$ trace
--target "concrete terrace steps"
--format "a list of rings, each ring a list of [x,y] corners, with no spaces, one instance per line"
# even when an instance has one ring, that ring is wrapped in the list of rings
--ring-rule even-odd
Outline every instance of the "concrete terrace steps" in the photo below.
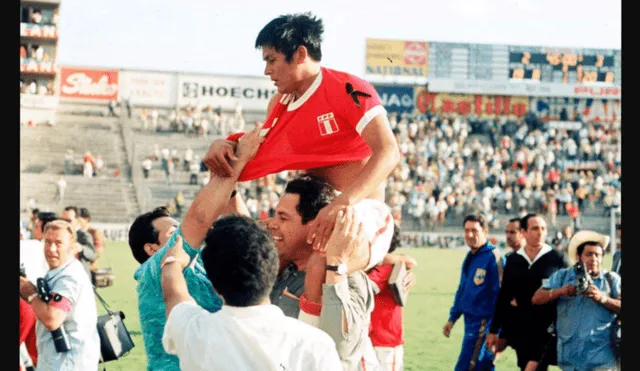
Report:
[[[73,205],[80,207],[87,207],[92,213],[92,219],[97,222],[128,222],[134,216],[130,214],[122,197],[123,192],[120,180],[116,178],[96,178],[86,179],[80,176],[66,176],[67,186],[62,203],[55,200],[57,189],[56,181],[60,178],[46,174],[20,174],[21,190],[20,204],[21,212],[26,208],[26,201],[33,197],[36,201],[38,207],[43,210],[48,209],[52,211],[60,212],[64,206]],[[133,189],[127,188],[126,193],[133,193]]]
[[[33,128],[21,127],[21,212],[25,209],[26,201],[31,197],[36,199],[38,207],[60,212],[63,207],[71,204],[81,207],[87,207],[92,212],[94,221],[110,223],[131,222],[139,213],[135,190],[129,178],[129,171],[119,119],[106,116],[108,109],[105,105],[69,104],[61,103],[56,118],[56,125],[52,127],[40,126]],[[100,155],[106,166],[97,177],[86,179],[79,175],[66,175],[67,186],[64,199],[60,204],[55,198],[57,191],[57,182],[64,169],[64,159],[67,149],[74,149],[74,160],[80,163],[85,151],[90,151],[94,157]],[[120,177],[114,177],[113,169],[120,169]]]

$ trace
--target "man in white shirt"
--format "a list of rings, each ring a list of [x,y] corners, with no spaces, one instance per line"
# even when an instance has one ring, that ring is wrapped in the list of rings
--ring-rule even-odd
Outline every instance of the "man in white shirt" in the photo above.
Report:
[[[46,260],[50,269],[43,279],[48,284],[51,295],[49,299],[39,295],[37,287],[26,278],[20,276],[20,297],[32,306],[37,320],[36,326],[38,357],[38,370],[72,371],[76,370],[97,371],[100,354],[100,340],[97,329],[97,310],[94,292],[89,278],[80,262],[73,256],[80,251],[76,241],[76,234],[71,224],[59,219],[48,223],[44,231],[44,249]],[[54,340],[53,332],[59,330],[66,334],[67,344],[61,347],[59,338]]]
[[[43,239],[43,231],[47,223],[59,218],[57,214],[52,212],[39,212],[36,217],[33,230],[33,239],[25,240],[20,241],[20,263],[24,265],[26,275],[29,280],[35,284],[37,279],[45,276],[49,268],[45,258]]]
[[[294,318],[286,317],[280,308],[270,303],[269,296],[277,275],[279,265],[278,254],[273,240],[269,233],[248,217],[233,215],[218,220],[206,236],[202,259],[208,277],[215,291],[223,298],[224,304],[220,312],[210,313],[197,305],[189,294],[182,271],[192,263],[192,258],[183,250],[182,238],[178,237],[174,247],[169,249],[162,262],[162,284],[167,316],[163,339],[163,345],[167,353],[177,355],[180,360],[180,368],[186,370],[216,369],[233,370],[322,370],[333,371],[342,369],[334,341],[324,332]]]

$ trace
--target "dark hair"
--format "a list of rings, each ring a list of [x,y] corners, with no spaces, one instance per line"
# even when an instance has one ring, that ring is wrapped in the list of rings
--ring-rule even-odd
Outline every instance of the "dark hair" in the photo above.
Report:
[[[77,217],[79,214],[79,212],[78,207],[74,206],[68,206],[64,208],[64,211],[74,211],[75,216]]]
[[[32,215],[36,215],[37,217],[37,215],[40,211],[39,208],[35,208],[33,209],[32,209],[31,213]]]
[[[293,55],[300,46],[304,46],[307,50],[309,56],[314,60],[320,62],[322,55],[321,48],[322,36],[324,29],[322,20],[308,12],[304,13],[282,15],[270,21],[259,33],[255,42],[255,48],[272,47],[278,52],[283,53],[287,62],[291,62]]]
[[[273,240],[270,234],[253,220],[245,216],[235,215],[230,215],[216,221],[205,237],[205,247],[202,252],[202,259],[205,271],[213,287],[224,299],[226,304],[234,306],[245,307],[257,304],[269,295],[278,273],[279,261],[277,251]]]
[[[535,213],[529,213],[520,219],[520,228],[525,230],[526,232],[528,229],[528,223],[529,219],[536,217],[539,217],[539,215]]]
[[[470,214],[465,217],[463,223],[463,228],[467,221],[468,222],[477,222],[481,225],[482,229],[487,229],[488,225],[485,216],[482,214]]]
[[[516,222],[518,223],[518,228],[520,228],[521,224],[521,219],[519,218],[512,218],[508,220],[508,224]]]
[[[302,224],[306,224],[310,221],[314,220],[321,209],[329,204],[335,197],[335,190],[330,184],[319,178],[307,175],[304,175],[289,181],[285,189],[285,193],[298,194],[300,198],[299,202],[296,208],[302,219]]]
[[[165,206],[160,206],[151,211],[138,216],[131,225],[129,231],[128,242],[134,257],[140,264],[144,263],[150,256],[145,252],[144,247],[146,243],[158,243],[159,231],[156,230],[152,223],[155,220],[162,217],[170,217],[171,215]]]
[[[388,253],[390,253],[394,252],[397,248],[401,246],[400,233],[400,228],[399,224],[394,222],[394,229],[392,237],[390,244],[390,249],[389,247]]]
[[[58,215],[54,212],[51,212],[45,211],[43,212],[38,212],[37,217],[37,219],[41,220],[42,224],[41,225],[41,232],[45,233],[44,232],[44,231],[46,224],[52,221],[60,219]]]
[[[601,248],[604,256],[605,250],[601,243],[596,241],[586,241],[578,246],[576,250],[578,256],[581,256],[584,250],[587,245],[592,246],[597,246]]]
[[[79,209],[79,213],[78,216],[85,219],[89,220],[91,219],[91,215],[88,209],[84,207],[83,207]]]

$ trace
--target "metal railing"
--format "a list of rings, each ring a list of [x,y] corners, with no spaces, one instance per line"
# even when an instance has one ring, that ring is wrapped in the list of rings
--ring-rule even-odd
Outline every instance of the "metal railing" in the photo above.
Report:
[[[121,106],[120,115],[120,122],[127,158],[131,171],[131,178],[134,188],[140,212],[145,212],[149,211],[151,200],[151,193],[144,178],[140,164],[138,164],[136,160],[138,157],[138,147],[136,146],[134,133],[132,129],[132,120],[128,118],[125,108]]]

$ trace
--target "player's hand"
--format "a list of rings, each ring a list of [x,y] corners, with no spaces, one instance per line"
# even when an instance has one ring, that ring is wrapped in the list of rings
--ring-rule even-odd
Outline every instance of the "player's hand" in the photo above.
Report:
[[[450,336],[451,331],[454,325],[454,323],[450,321],[449,321],[444,325],[443,329],[443,333],[445,337],[449,338]]]
[[[327,262],[334,260],[339,261],[346,264],[357,248],[366,242],[366,235],[362,223],[356,219],[354,211],[352,207],[348,207],[344,210],[338,211],[334,224],[334,228],[326,245],[326,256]]]
[[[203,161],[207,167],[212,173],[222,177],[227,177],[234,176],[233,170],[230,164],[230,160],[237,160],[235,153],[235,145],[228,141],[221,139],[213,141],[203,159]]]
[[[312,223],[307,238],[307,243],[312,245],[313,250],[321,252],[326,252],[326,244],[330,237],[336,222],[337,213],[341,210],[345,210],[348,205],[342,204],[337,198],[329,204],[320,210],[320,211]]]
[[[403,280],[404,290],[405,292],[409,292],[415,285],[416,281],[416,279],[412,272],[408,272],[405,277],[404,282]]]
[[[261,136],[260,134],[263,124],[261,123],[256,123],[254,130],[246,134],[239,139],[237,144],[236,153],[237,159],[248,162],[255,156],[262,142],[264,141],[265,137]]]
[[[496,347],[498,340],[498,335],[493,333],[489,333],[486,338],[486,347],[491,353],[495,354],[497,350],[496,351]]]
[[[28,286],[32,286],[32,284],[30,280],[24,277],[20,276],[19,279],[20,277],[19,291],[22,292],[23,288]]]
[[[497,334],[489,333],[487,336],[486,342],[486,346],[495,356],[495,354],[503,351],[506,347],[507,343],[505,339],[500,338]]]
[[[410,270],[417,266],[417,261],[408,255],[404,254],[399,254],[398,256],[398,260],[403,262],[404,263],[407,270]]]
[[[165,261],[169,256],[173,256],[176,260],[175,264],[179,264],[182,269],[186,268],[191,262],[191,258],[184,249],[183,244],[183,238],[179,235],[175,238],[175,243],[167,249],[167,250],[161,264],[165,262]]]
[[[564,296],[568,296],[572,297],[577,295],[577,288],[574,286],[569,284],[561,288],[563,297]]]

